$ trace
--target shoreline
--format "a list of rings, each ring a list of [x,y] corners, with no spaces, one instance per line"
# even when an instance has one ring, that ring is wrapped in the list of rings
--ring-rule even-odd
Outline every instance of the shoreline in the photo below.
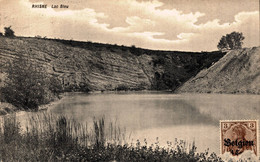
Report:
[[[21,116],[24,115],[29,112],[38,112],[47,111],[51,108],[60,103],[64,98],[65,95],[66,97],[66,93],[62,94],[61,94],[59,99],[55,99],[55,100],[50,102],[50,103],[42,105],[40,105],[37,111],[27,111],[21,110],[17,112],[16,113],[17,116]]]
[[[16,116],[20,116],[24,115],[29,112],[37,112],[46,111],[53,107],[54,106],[60,103],[67,94],[68,93],[65,93],[61,94],[59,98],[54,99],[54,100],[47,104],[41,105],[38,107],[38,110],[34,111],[18,109],[16,107],[9,103],[5,102],[0,102],[0,112],[2,112],[2,114],[0,114],[0,118],[6,116],[12,115],[15,114]],[[7,108],[11,110],[8,112],[5,111],[6,107]]]
[[[175,92],[167,90],[162,91],[154,90],[150,90],[130,91],[101,91],[98,90],[94,91],[89,91],[88,93],[82,92],[65,92],[61,94],[59,98],[54,99],[54,100],[47,104],[41,105],[39,106],[38,110],[34,111],[18,109],[16,107],[9,103],[5,102],[0,102],[0,117],[7,116],[13,114],[19,115],[17,116],[23,115],[28,112],[36,112],[47,111],[52,108],[56,105],[62,102],[63,99],[70,94],[85,94],[89,95],[102,94],[109,94],[113,93],[115,94],[132,93],[141,93],[139,94],[146,93],[167,93],[179,95],[185,95],[189,94],[196,95],[201,95],[205,94],[210,95],[249,95],[256,96],[260,95],[260,94],[248,93],[213,93],[193,92]]]

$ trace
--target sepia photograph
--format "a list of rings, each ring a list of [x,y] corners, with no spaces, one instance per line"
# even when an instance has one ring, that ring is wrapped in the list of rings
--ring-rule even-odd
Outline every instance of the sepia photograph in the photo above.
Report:
[[[33,161],[50,161],[127,162],[195,162],[200,161],[219,162],[255,162],[260,161],[259,123],[260,115],[260,51],[259,0],[0,0],[0,162]]]

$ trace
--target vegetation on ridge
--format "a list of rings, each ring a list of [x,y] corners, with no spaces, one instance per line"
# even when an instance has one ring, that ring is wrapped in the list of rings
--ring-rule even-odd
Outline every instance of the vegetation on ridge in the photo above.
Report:
[[[15,33],[11,28],[11,26],[7,27],[4,28],[5,31],[4,36],[7,37],[15,37],[15,36],[14,32]]]

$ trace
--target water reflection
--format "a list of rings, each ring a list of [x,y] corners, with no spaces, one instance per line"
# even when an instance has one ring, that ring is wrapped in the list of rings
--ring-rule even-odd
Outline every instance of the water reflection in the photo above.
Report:
[[[196,140],[199,150],[203,151],[209,147],[212,151],[217,152],[219,151],[219,120],[260,119],[260,95],[233,95],[211,94],[177,94],[179,95],[168,93],[139,93],[122,93],[88,94],[71,94],[65,97],[60,104],[48,110],[49,111],[55,114],[64,114],[72,117],[80,122],[92,122],[94,115],[97,119],[105,116],[106,121],[117,121],[118,124],[133,132],[134,138],[141,138],[154,139],[159,136],[161,140],[174,140],[174,138],[179,138],[191,140]]]
[[[80,121],[91,121],[94,116],[98,118],[104,116],[106,119],[111,120],[117,119],[123,125],[128,128],[135,129],[147,129],[153,127],[167,127],[171,125],[192,125],[199,124],[214,125],[218,125],[218,121],[210,116],[206,114],[201,113],[200,110],[183,99],[167,98],[160,96],[156,99],[154,95],[122,95],[116,96],[113,94],[111,95],[102,96],[97,95],[91,96],[73,96],[62,103],[58,105],[53,109],[51,111],[54,113],[70,115],[74,117]],[[115,100],[113,99],[118,98]]]

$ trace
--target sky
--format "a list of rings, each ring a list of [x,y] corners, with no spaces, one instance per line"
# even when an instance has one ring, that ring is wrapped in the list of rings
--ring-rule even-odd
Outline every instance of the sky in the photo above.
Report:
[[[11,26],[17,36],[34,36],[38,35],[43,37],[67,39],[105,43],[140,47],[145,48],[159,50],[203,51],[212,51],[217,50],[217,44],[222,36],[235,31],[242,32],[245,38],[243,46],[248,47],[259,46],[259,0],[0,0],[0,32],[4,32],[4,27]],[[67,4],[70,8],[52,8],[51,5]],[[43,8],[32,8],[32,5],[47,4],[47,9]]]

